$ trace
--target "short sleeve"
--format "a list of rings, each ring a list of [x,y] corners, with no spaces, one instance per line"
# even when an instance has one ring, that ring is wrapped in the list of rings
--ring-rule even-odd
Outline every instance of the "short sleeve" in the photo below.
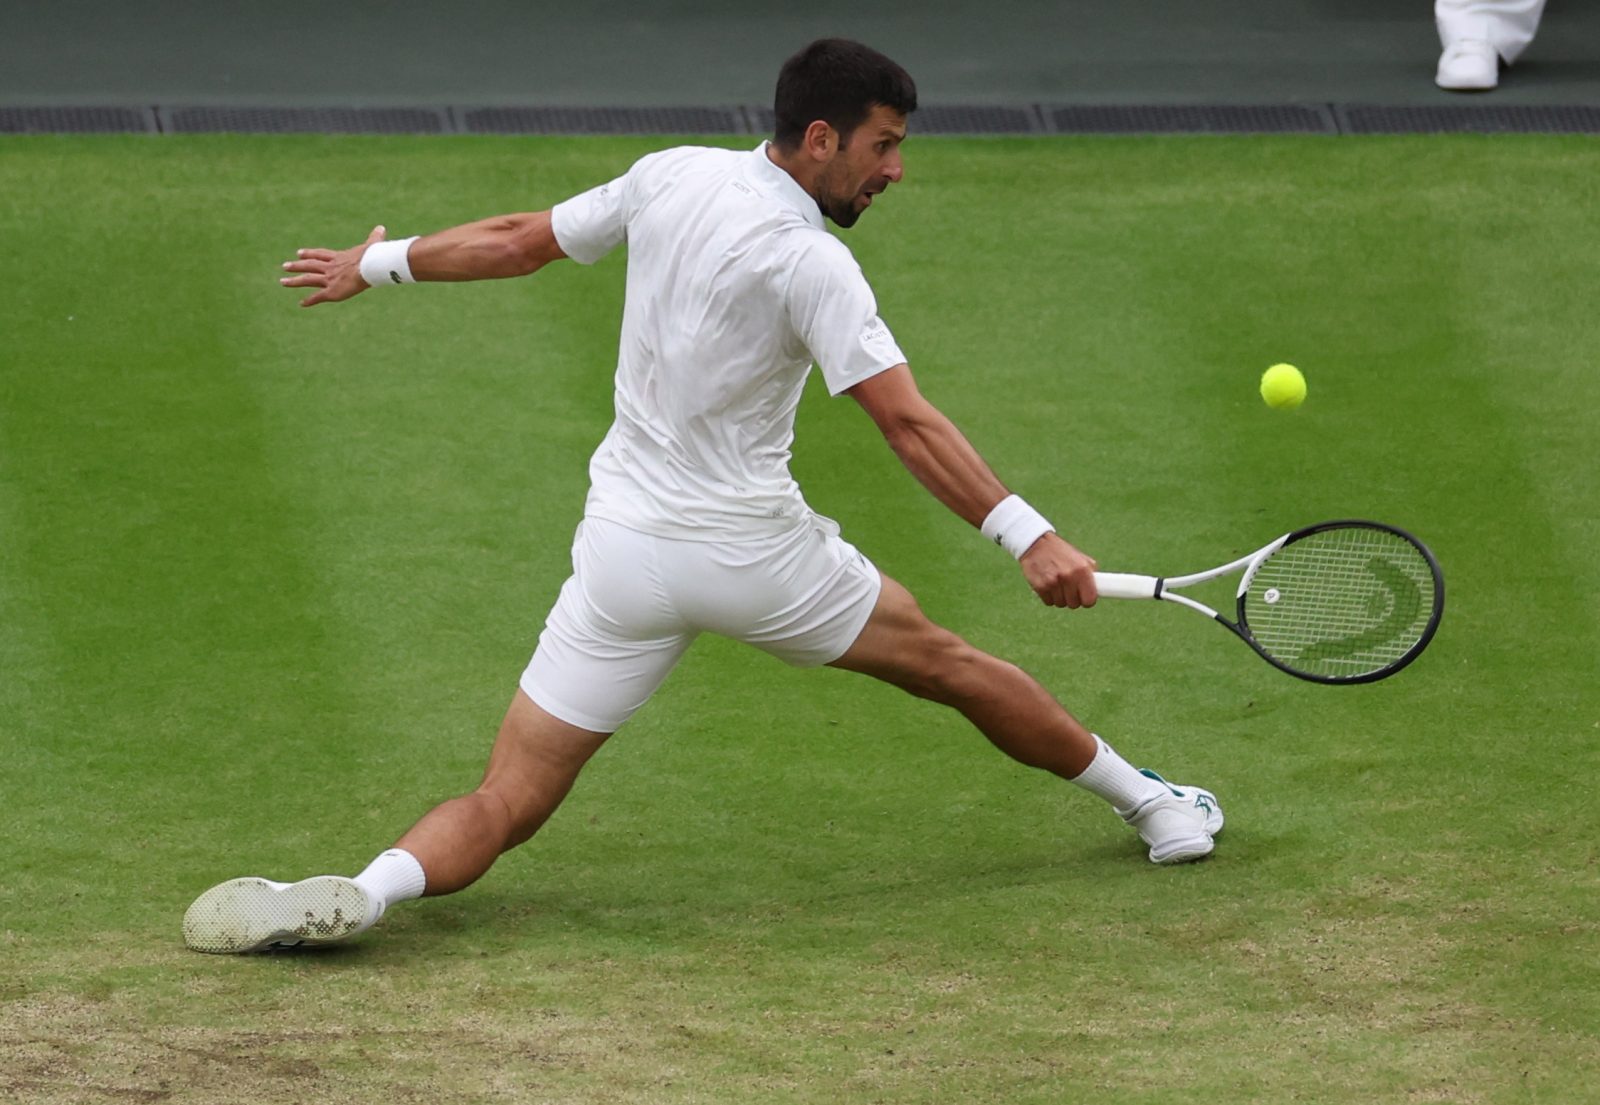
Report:
[[[877,374],[907,361],[878,312],[874,294],[848,249],[830,237],[825,237],[798,258],[790,282],[786,299],[793,327],[820,368],[831,395],[836,395]]]
[[[552,230],[563,252],[570,258],[582,264],[593,264],[626,239],[626,197],[628,177],[623,176],[582,193],[557,205],[551,210]]]

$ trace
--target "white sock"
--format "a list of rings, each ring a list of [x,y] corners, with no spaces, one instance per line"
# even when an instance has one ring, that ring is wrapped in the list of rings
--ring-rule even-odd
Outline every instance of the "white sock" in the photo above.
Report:
[[[1098,735],[1094,735],[1098,750],[1096,756],[1082,773],[1070,781],[1107,800],[1119,814],[1124,815],[1166,790],[1161,784],[1143,775],[1124,760]]]
[[[418,860],[409,852],[393,847],[377,857],[353,880],[376,901],[378,913],[368,923],[376,922],[390,904],[420,897],[426,886],[425,874]]]

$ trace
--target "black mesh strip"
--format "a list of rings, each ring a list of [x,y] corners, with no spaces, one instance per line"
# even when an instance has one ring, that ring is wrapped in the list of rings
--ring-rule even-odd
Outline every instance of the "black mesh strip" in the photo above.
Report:
[[[0,106],[0,134],[141,133],[520,134],[666,135],[681,134],[770,135],[775,120],[770,107],[757,105],[656,107],[513,106],[307,107],[192,105],[151,107],[105,106]],[[927,105],[912,116],[912,133],[929,135],[1080,134],[1215,134],[1600,133],[1600,107],[1581,105],[1378,105],[1316,104],[1216,105],[1109,104],[1103,105]]]
[[[154,108],[105,106],[68,106],[12,107],[0,106],[0,134],[134,133],[157,133],[158,127]]]

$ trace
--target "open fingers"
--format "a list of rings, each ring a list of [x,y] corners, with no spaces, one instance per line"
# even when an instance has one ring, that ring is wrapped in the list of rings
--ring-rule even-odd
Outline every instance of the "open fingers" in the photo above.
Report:
[[[358,257],[362,247],[339,251],[318,247],[297,249],[293,260],[284,262],[280,268],[289,275],[281,277],[279,282],[282,287],[317,289],[300,302],[300,306],[305,307],[347,299],[366,287],[364,282],[353,280],[353,257]],[[366,246],[383,239],[387,229],[379,224],[368,234]]]

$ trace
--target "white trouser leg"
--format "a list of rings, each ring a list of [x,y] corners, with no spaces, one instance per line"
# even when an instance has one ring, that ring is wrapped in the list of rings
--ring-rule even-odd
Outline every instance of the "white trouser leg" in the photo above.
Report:
[[[1507,64],[1514,62],[1534,37],[1546,0],[1435,0],[1436,21],[1442,45],[1465,40],[1481,40],[1491,42]]]

